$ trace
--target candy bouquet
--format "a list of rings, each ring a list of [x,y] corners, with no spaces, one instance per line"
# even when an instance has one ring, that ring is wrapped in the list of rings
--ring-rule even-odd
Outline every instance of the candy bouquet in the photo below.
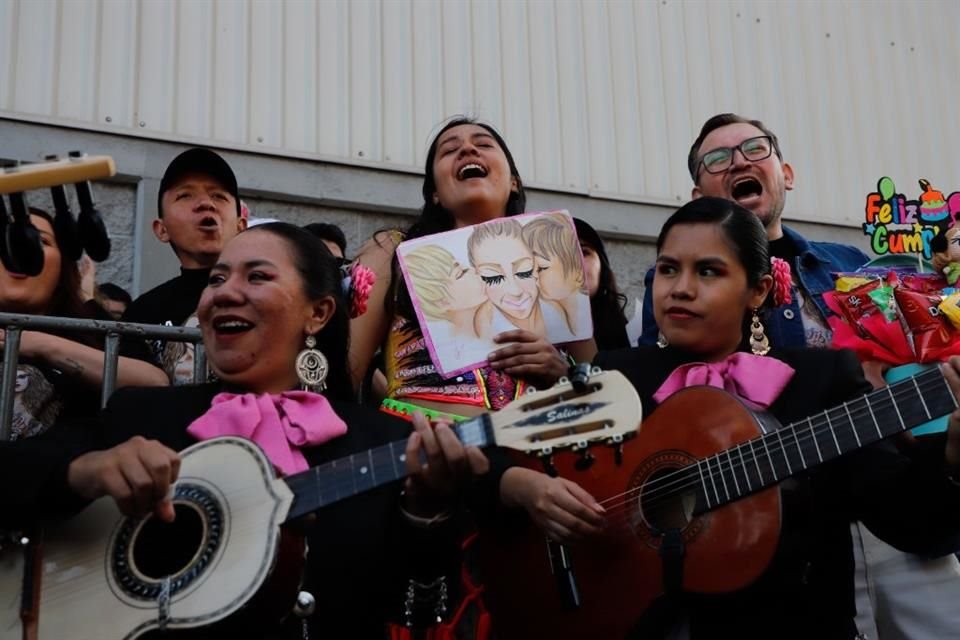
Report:
[[[867,195],[863,231],[870,239],[871,250],[881,257],[854,273],[836,273],[835,290],[824,294],[824,302],[835,315],[828,319],[833,333],[833,348],[850,348],[864,361],[879,361],[893,366],[884,375],[890,383],[913,375],[922,368],[960,354],[960,291],[955,286],[960,276],[960,191],[946,197],[925,179],[918,180],[922,191],[918,198],[912,200],[897,192],[892,179],[885,177],[878,182],[877,191]],[[942,430],[946,421],[935,421],[913,432],[920,433]]]
[[[824,302],[836,315],[828,319],[833,333],[833,347],[853,349],[862,360],[874,360],[896,365],[942,361],[953,355],[960,355],[960,292],[950,286],[942,275],[917,273],[903,267],[891,269],[868,268],[853,274],[838,274],[835,290],[824,294]]]

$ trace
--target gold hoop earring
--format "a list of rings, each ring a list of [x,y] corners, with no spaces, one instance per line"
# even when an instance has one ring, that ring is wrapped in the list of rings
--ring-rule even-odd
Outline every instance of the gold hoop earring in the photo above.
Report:
[[[662,332],[659,332],[656,344],[658,348],[662,349],[666,348],[669,344],[668,340]]]
[[[768,338],[765,333],[764,328],[760,321],[759,314],[759,309],[755,308],[752,314],[750,330],[750,347],[753,354],[761,356],[766,355],[770,350],[770,343]]]
[[[305,347],[297,356],[295,364],[296,372],[302,389],[319,393],[326,389],[325,381],[329,370],[328,361],[322,352],[315,348],[316,340],[314,336],[308,335],[305,340]]]

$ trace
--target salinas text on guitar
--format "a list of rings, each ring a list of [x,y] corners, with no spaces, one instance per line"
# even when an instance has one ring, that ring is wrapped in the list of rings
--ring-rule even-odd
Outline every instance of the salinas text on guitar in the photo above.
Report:
[[[551,456],[549,467],[589,491],[607,509],[608,527],[602,536],[565,549],[579,592],[579,606],[571,608],[555,585],[553,544],[547,545],[542,533],[524,521],[482,529],[480,539],[489,602],[501,638],[624,638],[672,579],[671,588],[702,594],[726,593],[746,587],[763,574],[777,549],[781,522],[780,481],[954,410],[958,405],[939,367],[778,429],[767,414],[755,414],[732,396],[714,387],[691,387],[668,398],[643,423],[638,437],[623,445],[622,456],[598,447],[587,465],[582,456],[564,451]],[[519,463],[542,471],[538,461],[516,458]]]

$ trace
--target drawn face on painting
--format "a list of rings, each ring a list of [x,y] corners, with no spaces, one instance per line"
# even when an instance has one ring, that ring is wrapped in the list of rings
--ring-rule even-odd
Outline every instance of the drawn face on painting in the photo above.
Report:
[[[478,244],[473,253],[473,260],[484,287],[487,298],[506,316],[522,320],[529,317],[537,303],[539,294],[535,274],[536,268],[533,255],[521,238],[506,236],[487,238]]]
[[[541,294],[546,300],[562,300],[580,291],[580,283],[575,274],[566,274],[562,264],[555,256],[549,257],[538,255],[535,258],[537,277]]]
[[[447,282],[447,288],[450,293],[450,310],[455,311],[477,307],[479,302],[483,300],[486,294],[483,280],[472,267],[455,262]]]

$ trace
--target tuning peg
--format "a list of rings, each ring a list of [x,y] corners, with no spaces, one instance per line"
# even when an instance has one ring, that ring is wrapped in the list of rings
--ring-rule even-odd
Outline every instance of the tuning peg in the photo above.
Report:
[[[29,276],[36,276],[42,272],[44,264],[44,253],[40,236],[38,231],[30,221],[25,199],[22,193],[10,194],[10,202],[13,216],[6,226],[0,246],[0,260],[8,271]]]
[[[64,187],[60,184],[50,188],[56,214],[53,223],[54,231],[62,254],[68,259],[74,261],[79,260],[83,251],[83,247],[80,241],[77,224],[71,212]],[[56,155],[47,155],[44,160],[53,161],[58,159]]]
[[[595,458],[588,449],[584,449],[580,452],[580,456],[574,464],[575,468],[580,471],[585,471],[591,467],[595,463]]]
[[[541,452],[540,460],[546,474],[551,477],[557,477],[559,474],[554,464],[552,456],[552,448],[548,447]]]
[[[587,387],[592,372],[590,363],[579,363],[569,369],[569,375],[571,383],[575,391],[579,393],[583,393],[587,391]]]
[[[98,262],[106,260],[109,255],[111,247],[110,239],[101,215],[95,207],[93,201],[91,187],[88,181],[83,181],[76,184],[76,191],[80,207],[80,212],[77,223],[80,241],[90,258]],[[71,152],[72,157],[78,152]]]

